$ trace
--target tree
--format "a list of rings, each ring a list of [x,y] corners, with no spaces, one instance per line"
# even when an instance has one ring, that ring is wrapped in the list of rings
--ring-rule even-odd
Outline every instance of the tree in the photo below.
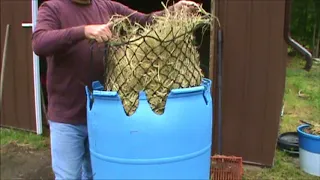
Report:
[[[320,1],[318,0],[312,0],[314,1],[315,13],[315,19],[316,21],[314,26],[313,41],[313,53],[314,57],[320,57]]]
[[[314,57],[320,57],[320,0],[293,0],[292,5],[292,10],[291,33],[293,38],[295,39],[308,49],[312,53]]]

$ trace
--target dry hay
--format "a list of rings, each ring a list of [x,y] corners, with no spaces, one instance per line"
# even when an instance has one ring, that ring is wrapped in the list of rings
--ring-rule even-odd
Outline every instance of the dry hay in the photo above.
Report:
[[[304,132],[305,132],[312,135],[320,136],[320,125],[319,124],[316,124],[312,125],[308,127],[304,128]]]
[[[132,23],[127,17],[118,16],[113,16],[111,20],[114,25],[112,30],[114,38],[109,42],[108,55],[106,58],[106,70],[105,89],[108,91],[117,91],[122,101],[125,111],[127,115],[132,115],[138,107],[139,95],[139,91],[145,91],[151,108],[156,114],[163,114],[167,97],[171,89],[192,87],[200,85],[203,77],[200,67],[200,62],[198,50],[196,45],[194,45],[195,38],[193,33],[196,28],[201,27],[208,27],[211,23],[211,18],[210,14],[205,12],[200,5],[198,13],[188,13],[185,8],[179,11],[171,12],[167,8],[164,15],[155,17],[153,23],[142,26],[136,23]]]

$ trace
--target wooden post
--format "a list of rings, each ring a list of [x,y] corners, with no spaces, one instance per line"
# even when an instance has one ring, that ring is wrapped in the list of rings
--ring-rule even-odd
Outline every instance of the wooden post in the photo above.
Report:
[[[209,59],[210,57],[209,64],[209,80],[210,78],[213,82],[215,75],[214,77],[215,70],[214,72],[215,64],[215,52],[216,54],[215,47],[215,29],[215,22],[214,20],[211,26],[210,35],[210,54]],[[216,15],[215,12],[215,1],[217,0],[211,0],[211,13],[214,17]],[[212,89],[214,86],[215,85],[212,85]]]
[[[210,33],[210,46],[209,65],[209,79],[213,80],[212,81],[211,91],[212,97],[215,97],[216,91],[215,89],[216,85],[216,73],[215,69],[216,63],[216,50],[215,46],[216,34],[215,25],[216,21],[214,20],[212,23]],[[213,130],[212,139],[212,143],[213,147],[215,147],[216,143],[215,144],[216,140],[216,122],[217,121],[213,121],[212,126],[212,132]],[[215,16],[216,14],[216,0],[211,0],[211,12],[212,16]],[[217,119],[216,118],[215,113],[216,107],[214,104],[213,109],[213,115],[212,113],[213,120]],[[211,154],[213,155],[215,151],[216,148],[213,148],[211,150]],[[216,98],[213,98],[213,102],[215,105]]]

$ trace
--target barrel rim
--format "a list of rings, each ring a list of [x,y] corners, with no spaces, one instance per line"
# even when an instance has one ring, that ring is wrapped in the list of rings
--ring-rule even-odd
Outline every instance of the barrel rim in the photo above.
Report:
[[[204,78],[203,77],[202,84],[199,86],[192,87],[186,88],[174,89],[169,93],[168,98],[172,98],[189,95],[193,95],[196,94],[201,93],[204,91],[210,91],[212,81],[210,79]],[[99,88],[93,90],[92,95],[94,97],[119,97],[118,93],[115,91],[109,91],[99,90]],[[147,98],[145,92],[141,91],[139,94],[139,99],[142,100],[146,100]]]
[[[318,140],[318,141],[320,140],[320,136],[309,134],[303,131],[303,129],[309,127],[309,125],[300,125],[297,129],[299,135],[303,136],[304,137],[309,139]]]

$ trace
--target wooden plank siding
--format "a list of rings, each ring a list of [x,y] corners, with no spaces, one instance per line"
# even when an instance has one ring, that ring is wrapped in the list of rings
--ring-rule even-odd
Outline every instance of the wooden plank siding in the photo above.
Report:
[[[4,44],[4,39],[7,24],[10,24],[10,33],[8,41],[7,56],[7,60],[5,70],[3,97],[3,101],[1,113],[0,125],[4,127],[12,127],[32,131],[36,131],[35,110],[34,95],[33,72],[33,64],[31,42],[31,38],[32,28],[21,28],[21,22],[31,22],[31,1],[15,1],[1,0],[1,58]]]
[[[268,166],[272,166],[274,157],[278,132],[281,108],[285,85],[286,57],[286,46],[283,35],[284,25],[285,4],[284,0],[274,1],[266,1],[248,0],[244,1],[226,0],[216,0],[216,13],[220,20],[223,28],[224,37],[223,54],[223,65],[222,122],[222,153],[226,155],[234,155],[243,157],[244,162]],[[217,121],[214,122],[214,133],[215,144],[213,154],[217,152]],[[215,119],[217,120],[217,113],[215,113]]]

